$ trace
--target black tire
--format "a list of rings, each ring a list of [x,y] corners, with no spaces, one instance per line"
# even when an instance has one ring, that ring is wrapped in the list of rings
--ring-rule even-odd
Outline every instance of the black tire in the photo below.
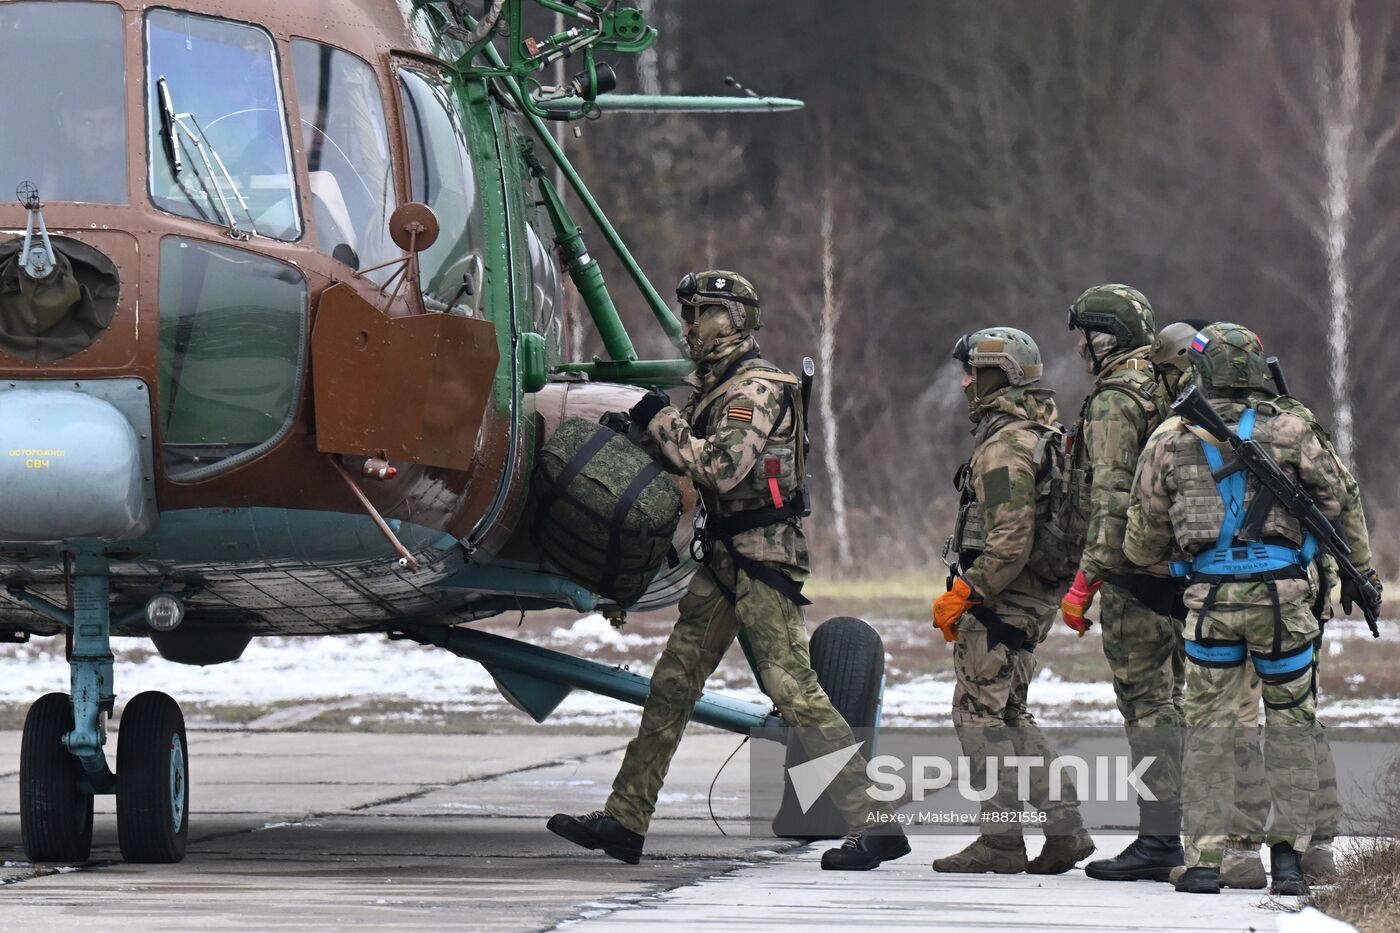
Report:
[[[119,845],[124,859],[131,863],[163,864],[182,861],[185,853],[189,827],[189,765],[184,720],[178,704],[165,693],[150,691],[136,695],[125,707],[118,727],[116,808]]]
[[[82,766],[63,743],[63,738],[73,727],[72,701],[66,693],[52,693],[42,697],[29,708],[23,730],[20,771],[20,803],[22,839],[27,858],[33,862],[86,862],[90,856],[93,826],[93,796],[80,790],[79,781],[83,773]]]
[[[884,670],[884,654],[882,638],[867,622],[853,617],[833,617],[817,629],[811,640],[810,649],[812,665],[819,682],[837,710],[854,730],[875,728],[881,699]]]
[[[819,683],[836,709],[857,734],[857,738],[865,738],[877,724],[883,687],[884,653],[882,638],[868,623],[853,617],[833,617],[817,628],[810,641],[811,662]],[[782,802],[772,825],[774,836],[807,840],[840,838],[847,830],[844,818],[824,794],[806,813],[802,811],[789,781],[785,786]],[[791,768],[808,760],[809,756],[797,741],[788,741],[786,767]]]

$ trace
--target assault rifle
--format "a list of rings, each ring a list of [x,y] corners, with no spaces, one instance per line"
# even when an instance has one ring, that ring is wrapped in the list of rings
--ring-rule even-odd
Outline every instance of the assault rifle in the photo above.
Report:
[[[1304,531],[1313,535],[1322,549],[1334,558],[1344,579],[1351,581],[1357,592],[1363,613],[1373,637],[1380,637],[1376,622],[1381,602],[1381,590],[1372,573],[1363,573],[1350,560],[1351,546],[1344,536],[1321,511],[1309,495],[1285,473],[1266,448],[1253,439],[1241,439],[1232,431],[1200,392],[1199,387],[1192,385],[1172,405],[1172,411],[1231,447],[1234,458],[1214,473],[1217,480],[1243,469],[1257,480],[1259,488],[1244,521],[1244,529],[1259,528],[1268,509],[1276,503],[1298,520]]]

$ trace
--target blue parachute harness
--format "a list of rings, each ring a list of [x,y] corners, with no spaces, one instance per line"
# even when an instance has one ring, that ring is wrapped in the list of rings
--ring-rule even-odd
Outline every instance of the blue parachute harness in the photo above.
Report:
[[[1282,618],[1276,580],[1292,574],[1304,575],[1317,553],[1317,540],[1309,533],[1300,548],[1262,542],[1235,541],[1245,516],[1246,471],[1240,468],[1221,478],[1220,473],[1225,465],[1220,449],[1202,439],[1201,446],[1211,471],[1217,478],[1217,488],[1224,504],[1224,516],[1215,547],[1198,553],[1190,562],[1172,562],[1172,575],[1210,583],[1210,589],[1198,614],[1195,638],[1185,640],[1185,652],[1192,661],[1206,667],[1228,668],[1242,665],[1250,655],[1262,681],[1272,684],[1284,683],[1304,674],[1316,660],[1313,642],[1287,654],[1282,651]],[[1203,637],[1203,621],[1222,583],[1265,581],[1272,599],[1275,617],[1274,649],[1269,653],[1250,652],[1245,641],[1225,641]],[[1256,412],[1252,407],[1243,413],[1236,432],[1241,440],[1249,440],[1255,426]]]

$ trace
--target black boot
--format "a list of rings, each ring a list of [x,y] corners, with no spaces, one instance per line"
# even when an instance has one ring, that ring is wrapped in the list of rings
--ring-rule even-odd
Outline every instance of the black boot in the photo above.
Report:
[[[911,848],[901,828],[894,827],[877,831],[854,832],[847,836],[840,847],[829,849],[822,854],[821,867],[825,870],[865,871],[875,868],[885,861],[895,860],[909,853]]]
[[[1139,803],[1139,836],[1115,858],[1098,860],[1088,863],[1085,868],[1086,875],[1099,880],[1122,881],[1149,880],[1167,882],[1172,868],[1184,865],[1184,852],[1180,837],[1181,809],[1179,802],[1144,802]]]
[[[1221,888],[1218,868],[1194,867],[1186,870],[1175,883],[1175,890],[1182,893],[1215,894],[1220,893]]]
[[[546,825],[550,831],[575,844],[588,849],[602,849],[605,854],[628,864],[639,864],[645,837],[627,829],[613,817],[604,811],[597,811],[578,817],[566,814],[555,814]]]
[[[1271,846],[1271,875],[1270,892],[1275,895],[1304,896],[1310,892],[1302,867],[1301,857],[1288,842],[1280,842]]]
[[[1184,850],[1179,836],[1140,836],[1131,843],[1115,858],[1092,861],[1085,866],[1085,874],[1093,879],[1111,881],[1134,881],[1139,880],[1168,881],[1171,869],[1184,864]]]

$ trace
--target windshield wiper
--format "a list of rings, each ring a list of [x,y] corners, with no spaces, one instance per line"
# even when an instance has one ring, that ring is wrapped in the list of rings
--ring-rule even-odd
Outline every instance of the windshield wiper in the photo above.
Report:
[[[257,233],[256,222],[234,179],[193,113],[175,113],[167,79],[162,75],[157,82],[162,129],[173,174],[178,176],[183,167],[180,153],[182,146],[179,136],[182,132],[195,146],[219,204],[223,221],[228,228],[230,237],[237,239],[247,239]],[[251,229],[244,229],[238,226],[214,168],[215,163],[246,218]]]

